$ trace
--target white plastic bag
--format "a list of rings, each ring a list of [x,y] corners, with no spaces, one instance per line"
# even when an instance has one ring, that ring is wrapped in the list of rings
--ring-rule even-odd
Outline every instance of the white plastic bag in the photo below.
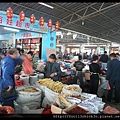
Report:
[[[22,106],[15,101],[14,100],[14,104],[15,114],[22,114],[23,113],[22,109]]]
[[[77,96],[81,95],[82,90],[79,85],[75,84],[71,85],[67,85],[63,87],[62,92],[63,94],[67,96],[67,95],[70,96],[68,95],[73,96]],[[77,91],[69,90],[65,89],[69,87],[73,88],[71,87],[77,87]]]
[[[83,92],[81,93],[81,97],[83,97],[87,99],[92,99],[98,96],[96,94],[92,94]]]
[[[20,105],[26,106],[31,110],[33,110],[38,109],[36,108],[40,106],[40,101],[37,100],[32,102],[27,103],[23,103]]]
[[[37,101],[41,102],[41,95],[42,93],[40,89],[38,88],[35,88],[39,91],[37,92],[26,92],[18,91],[24,89],[28,87],[33,87],[34,88],[36,87],[30,86],[25,86],[17,88],[18,94],[18,96],[16,100],[17,103],[22,104],[29,103],[37,100]]]
[[[46,87],[45,88],[45,97],[50,101],[48,102],[53,103],[58,96],[58,93],[55,92]]]
[[[98,108],[97,105],[96,107],[94,103],[86,101],[82,101],[78,106],[81,106],[82,108],[82,106],[87,108],[90,112],[90,113],[95,114],[99,113],[98,112]]]
[[[23,112],[23,114],[42,114],[43,110],[43,108],[39,109],[32,110],[28,107],[27,106],[23,106],[22,108]]]
[[[35,84],[38,88],[42,90],[43,94],[45,94],[45,87],[47,86],[40,85],[36,80]]]
[[[42,107],[44,107],[45,109],[46,105],[51,105],[51,101],[49,101],[45,96],[42,102]]]

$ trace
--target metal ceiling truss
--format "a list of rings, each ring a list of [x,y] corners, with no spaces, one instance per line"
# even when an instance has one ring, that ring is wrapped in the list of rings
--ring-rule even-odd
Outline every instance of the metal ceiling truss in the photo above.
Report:
[[[97,10],[93,5],[96,5],[97,3],[98,2],[94,3],[87,4],[89,3],[82,3],[84,4],[80,6],[86,5],[87,6],[80,9],[75,12],[71,11],[64,7],[59,5],[60,4],[54,3],[50,3],[57,7],[61,9],[62,10],[68,11],[68,15],[67,16],[62,18],[62,20],[56,13],[56,17],[55,15],[47,14],[46,12],[42,12],[38,9],[37,4],[34,5],[35,9],[31,7],[32,6],[30,5],[35,3],[28,4],[30,3],[25,3],[25,4],[10,2],[12,3],[5,4],[3,8],[1,9],[5,9],[8,5],[16,5],[13,8],[14,11],[16,8],[17,7],[22,7],[18,9],[18,13],[20,9],[27,11],[28,9],[29,13],[30,13],[29,9],[30,10],[34,12],[38,13],[38,14],[40,13],[45,15],[48,16],[52,17],[56,19],[60,22],[63,22],[63,25],[61,25],[61,29],[62,28],[66,27],[71,24],[71,26],[73,25],[75,30],[75,25],[77,30],[80,27],[84,28],[86,30],[90,30],[92,35],[92,31],[96,33],[97,36],[97,37],[94,37],[92,36],[77,32],[80,34],[77,34],[82,36],[82,38],[87,37],[84,40],[87,38],[89,38],[89,41],[94,41],[94,43],[97,39],[97,42],[103,40],[105,42],[109,42],[107,43],[111,42],[103,39],[102,38],[105,38],[109,37],[114,39],[114,41],[119,40],[112,36],[112,35],[119,34],[120,30],[120,29],[114,30],[111,29],[96,22],[90,19],[90,17],[92,17],[100,14],[101,15],[106,18],[108,19],[116,25],[120,27],[120,24],[106,15],[105,14],[106,11],[110,10],[110,8],[115,7],[120,10],[118,7],[119,4],[120,6],[120,3],[114,2],[116,3],[113,3],[106,7],[104,7],[105,3],[104,2],[102,3],[101,4]],[[76,22],[82,20],[86,20],[91,22],[105,29],[107,29],[100,32],[97,31],[92,29],[93,28],[86,27],[83,25],[78,25]],[[90,9],[95,11],[87,14],[86,14],[89,8],[92,8]],[[84,12],[83,15],[78,15],[80,14],[78,13],[83,11]],[[69,20],[68,21],[65,19],[69,18]],[[76,19],[72,19],[75,17],[77,17]],[[98,37],[102,37],[101,36],[103,37],[101,38],[96,38]],[[76,41],[77,43],[77,40]]]
[[[119,4],[119,3],[114,4],[110,6],[106,7],[102,9],[102,8],[104,4],[103,2],[101,6],[100,6],[99,10],[96,9],[89,5],[89,6],[88,8],[88,5],[82,17],[80,15],[76,14],[78,11],[75,11],[77,12],[75,14],[80,17],[78,19],[80,20],[80,18],[83,19],[85,17],[86,18],[86,16],[89,17],[92,13],[93,16],[93,13],[95,13],[94,14],[99,12],[101,14],[105,17],[106,17],[116,24],[119,25],[119,24],[107,16],[100,12],[102,11],[115,6]],[[86,13],[89,7],[95,9],[93,10],[97,10],[96,11],[87,15],[85,16],[85,13]],[[109,32],[111,31],[114,32],[115,35],[116,31],[109,29],[99,24],[98,25],[103,27],[109,30],[107,31]],[[71,21],[70,19],[69,23],[66,24],[61,27],[65,27],[63,26],[70,24],[74,22],[76,22],[76,20],[71,22]],[[100,37],[100,34],[102,34],[102,36],[106,36],[105,34],[100,33],[99,35]],[[109,35],[107,32],[107,37],[108,36],[112,36],[110,35]],[[93,23],[93,21],[89,19],[89,21],[92,21]],[[94,22],[94,23],[98,24],[95,22]],[[91,29],[90,29],[90,30],[94,31]],[[73,13],[72,16],[73,18]],[[114,38],[113,36],[112,38]],[[64,18],[63,17],[63,19],[64,19]]]
[[[87,18],[93,15],[101,12],[115,6],[120,4],[120,3],[116,3],[116,4],[111,5],[107,7],[103,8],[99,10],[96,10],[96,11],[89,14],[85,16],[81,17],[80,17],[77,19],[73,21],[62,26],[60,27],[64,27],[72,23],[74,23],[80,20],[86,19]],[[63,17],[62,21],[64,19]]]
[[[86,6],[86,9],[84,8],[78,11],[76,11],[74,14],[73,12],[70,11],[68,11],[71,12],[72,14],[71,14],[71,17],[70,19],[69,22],[67,23],[68,24],[68,23],[74,23],[70,21],[72,20],[73,17],[73,15],[77,15],[78,17],[81,17],[80,15],[77,14],[78,12],[82,11],[82,10],[85,9],[85,11],[82,17],[84,17],[89,7],[92,7],[93,8],[92,5],[94,5],[93,3],[92,5],[88,5]],[[105,29],[108,29],[108,31],[113,31],[115,33],[116,31],[114,31],[110,29],[110,30],[107,28],[89,19],[86,19],[88,20],[95,23],[95,24],[99,25],[99,26],[104,27]],[[103,2],[102,5],[100,6],[99,11],[101,11],[104,4]],[[99,34],[100,37],[100,34],[102,34],[102,36],[105,36],[106,35],[101,33]],[[90,30],[98,33],[98,32],[91,29]],[[88,28],[84,27],[85,29],[88,29]],[[94,10],[98,11],[97,9]],[[70,15],[66,16],[69,17]],[[106,9],[106,8],[103,8],[103,9]],[[65,19],[66,17],[62,19]],[[63,7],[61,7],[63,9]],[[109,7],[109,8],[111,8]],[[64,8],[66,10],[66,9]],[[113,5],[112,5],[113,6]],[[108,7],[107,8],[108,8]],[[78,25],[77,25],[78,26]],[[83,27],[83,26],[82,26]]]
[[[54,18],[57,19],[61,19],[58,17],[56,17],[52,15],[48,14],[44,12],[42,12],[38,10],[31,8],[27,6],[16,3],[12,2],[12,4],[25,8],[36,12],[39,13],[41,13]],[[65,23],[67,22],[63,20]]]

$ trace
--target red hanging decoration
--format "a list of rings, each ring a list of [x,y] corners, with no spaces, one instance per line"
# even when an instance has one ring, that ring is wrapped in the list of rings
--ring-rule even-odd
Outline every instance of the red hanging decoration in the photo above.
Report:
[[[8,20],[12,20],[13,12],[11,8],[10,7],[8,8],[7,9],[6,13]]]
[[[20,17],[20,21],[23,22],[24,22],[25,18],[25,14],[22,10],[19,15]]]
[[[50,20],[52,19],[48,20],[48,27],[51,28],[52,28],[52,20]]]
[[[39,24],[40,26],[44,26],[44,18],[42,16],[39,20]]]
[[[30,23],[33,24],[34,24],[36,19],[33,13],[30,17]]]
[[[55,24],[55,29],[58,30],[60,26],[59,27],[59,23],[58,20]]]

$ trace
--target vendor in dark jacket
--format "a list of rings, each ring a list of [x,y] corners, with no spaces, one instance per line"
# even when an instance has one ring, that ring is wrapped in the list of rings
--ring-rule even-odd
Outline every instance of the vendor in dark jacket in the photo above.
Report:
[[[79,56],[79,60],[77,61],[75,61],[74,66],[76,69],[76,74],[73,82],[75,83],[72,84],[76,84],[77,82],[78,79],[79,81],[78,82],[80,83],[80,87],[84,93],[84,87],[83,80],[83,76],[82,69],[84,68],[85,64],[81,61],[82,57],[83,56]],[[76,81],[76,82],[75,82],[75,81]]]
[[[110,59],[111,59],[108,63],[107,69],[106,78],[109,82],[111,90],[108,90],[108,92],[107,101],[110,102],[112,98],[113,87],[114,88],[115,86],[115,102],[116,104],[120,104],[120,61],[116,58],[116,54],[115,53],[111,53],[110,55]]]
[[[45,75],[46,78],[50,78],[54,80],[55,81],[59,81],[60,79],[61,71],[60,64],[56,62],[56,55],[55,54],[51,54],[49,57],[49,59],[47,63],[46,61],[46,65],[44,69]],[[43,71],[43,70],[42,69],[42,71]]]
[[[93,60],[92,64],[89,65],[91,75],[90,78],[90,93],[92,94],[96,94],[97,95],[98,88],[99,84],[99,74],[101,74],[100,67],[100,65],[98,63],[98,56],[93,56]]]

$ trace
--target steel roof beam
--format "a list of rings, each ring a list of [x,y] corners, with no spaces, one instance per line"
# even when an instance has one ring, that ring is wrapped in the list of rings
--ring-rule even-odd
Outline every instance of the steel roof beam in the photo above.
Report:
[[[67,10],[72,13],[73,13],[70,19],[69,23],[70,23],[72,19],[74,14],[80,17],[83,17],[81,16],[78,14],[77,14],[78,11],[75,12],[77,13],[72,12],[73,11]],[[84,17],[89,7],[90,7],[95,4],[91,4],[93,5],[87,5],[86,9],[83,15]],[[93,21],[89,19],[88,20],[93,22],[98,25],[102,27],[104,27],[104,28],[109,30],[109,29]],[[55,4],[56,3],[52,3],[58,7],[63,8],[61,9],[68,10],[65,8],[60,6]],[[103,4],[102,4],[99,9],[102,8]],[[91,28],[90,30],[92,30]],[[86,3],[85,2],[85,4],[86,4]],[[84,28],[85,28],[85,27],[84,26]],[[102,33],[102,35],[103,35],[103,34]]]
[[[57,19],[61,19],[59,17],[55,17],[55,16],[42,12],[29,7],[22,5],[21,5],[17,3],[12,2],[12,4],[25,8],[36,12],[44,14],[48,16],[53,17]],[[65,23],[67,22],[63,20]]]
[[[73,12],[65,8],[58,5],[54,3],[51,3],[59,7],[72,13],[72,14],[69,15],[59,20],[63,20],[73,15],[77,15],[79,18],[79,15],[77,13],[85,9],[86,8],[96,4],[98,3],[93,3],[79,10],[75,12]]]
[[[74,23],[80,20],[85,19],[91,16],[92,15],[93,15],[100,12],[104,10],[106,10],[110,8],[120,4],[120,3],[115,3],[117,4],[114,4],[110,6],[103,8],[100,10],[96,10],[96,11],[85,16],[79,18],[73,21],[62,26],[60,27],[64,27],[72,23]]]
[[[119,24],[113,20],[103,13],[100,12],[101,16],[102,15],[113,22],[117,25],[120,26],[120,24]],[[98,10],[93,7],[91,7],[92,9],[96,10]]]

